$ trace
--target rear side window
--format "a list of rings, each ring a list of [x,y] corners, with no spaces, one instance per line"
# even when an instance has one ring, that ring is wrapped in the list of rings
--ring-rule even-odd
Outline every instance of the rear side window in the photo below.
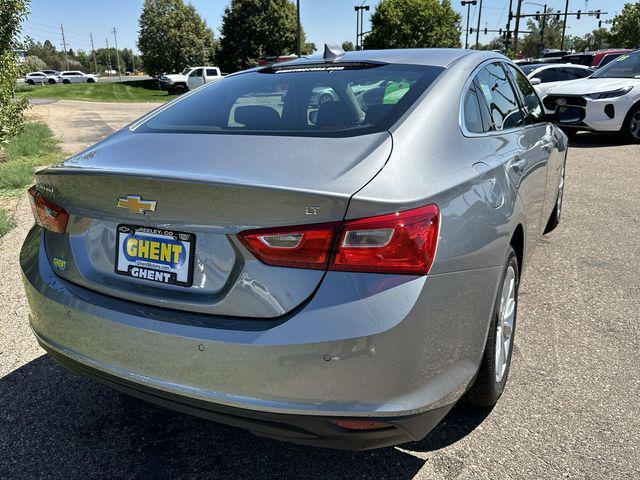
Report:
[[[549,68],[537,73],[534,77],[538,79],[543,83],[547,83],[566,80],[566,79],[563,75],[559,75],[558,69]]]
[[[472,83],[466,93],[463,106],[464,120],[466,129],[470,132],[475,133],[483,133],[485,130],[483,124],[475,83]]]
[[[482,68],[476,76],[476,80],[479,87],[481,98],[485,101],[488,106],[492,122],[496,130],[515,128],[524,124],[524,115],[520,108],[519,104],[506,72],[499,63],[492,63]]]
[[[510,72],[514,81],[514,85],[521,98],[523,106],[525,110],[526,118],[527,123],[538,123],[544,120],[544,111],[538,96],[529,81],[517,68],[510,64],[506,64],[506,67]]]
[[[226,77],[217,82],[213,82],[150,118],[135,130],[146,132],[163,132],[322,136],[351,136],[382,131],[394,124],[443,71],[443,67],[412,65],[344,62],[327,64],[303,64],[274,66]]]
[[[206,69],[206,75],[209,76],[217,76],[217,71],[214,69]]]

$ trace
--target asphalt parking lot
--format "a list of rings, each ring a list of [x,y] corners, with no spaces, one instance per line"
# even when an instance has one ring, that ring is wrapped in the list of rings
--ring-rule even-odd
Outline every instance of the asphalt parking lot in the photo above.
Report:
[[[457,406],[431,434],[421,442],[369,452],[342,452],[292,445],[256,437],[246,432],[179,414],[128,397],[74,375],[58,366],[38,347],[28,327],[27,308],[19,275],[18,249],[32,221],[26,198],[17,208],[18,227],[0,240],[0,435],[0,478],[30,479],[51,478],[292,478],[409,479],[426,478],[640,478],[640,407],[640,311],[640,245],[638,207],[640,196],[640,145],[626,145],[617,137],[580,135],[570,149],[566,173],[564,219],[556,231],[544,238],[529,264],[522,283],[514,356],[508,388],[493,411]],[[143,112],[132,111],[125,115],[115,105],[111,114],[100,111],[75,113],[66,101],[34,108],[49,123],[66,107],[65,119],[54,128],[69,151],[82,147],[84,135],[92,142]],[[95,119],[88,123],[74,114]]]

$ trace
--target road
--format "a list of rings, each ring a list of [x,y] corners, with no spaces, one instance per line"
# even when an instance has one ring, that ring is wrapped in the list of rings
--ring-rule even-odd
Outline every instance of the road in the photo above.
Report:
[[[317,449],[262,439],[239,430],[168,411],[131,398],[68,373],[42,353],[28,327],[27,308],[18,273],[18,248],[32,220],[25,200],[18,206],[18,228],[0,240],[0,320],[0,478],[190,478],[393,479],[558,478],[631,479],[640,477],[640,419],[638,401],[640,395],[639,228],[637,201],[640,197],[640,146],[625,145],[610,137],[581,136],[570,150],[567,167],[564,219],[557,230],[545,238],[532,258],[523,280],[513,363],[507,390],[494,410],[476,410],[464,406],[456,407],[426,440],[400,447],[360,453]],[[140,113],[134,106],[109,104],[72,108],[67,101],[33,108],[51,123],[67,149],[77,149],[125,123]]]

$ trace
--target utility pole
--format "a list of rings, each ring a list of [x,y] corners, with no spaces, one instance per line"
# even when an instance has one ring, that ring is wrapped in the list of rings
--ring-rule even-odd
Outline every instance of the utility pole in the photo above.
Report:
[[[112,70],[112,66],[110,52],[110,50],[108,38],[107,36],[105,39],[106,40],[106,44],[108,59],[108,68],[110,72]]]
[[[66,69],[69,70],[69,63],[67,51],[67,45],[66,43],[63,25],[61,22],[61,27],[62,41],[65,58],[66,64]]]
[[[364,34],[363,25],[364,11],[369,11],[370,7],[363,4],[368,0],[364,0],[360,6],[354,6],[354,10],[356,11],[356,50],[363,50],[363,38]]]
[[[301,58],[301,29],[300,8],[300,0],[296,0],[297,20],[297,56]]]
[[[567,20],[567,16],[569,5],[569,0],[566,0],[565,7],[563,25],[561,43],[560,50],[562,51],[564,50],[565,36]]]
[[[479,48],[479,36],[481,20],[482,8],[482,0],[480,0],[478,16],[477,28],[476,35],[476,40],[475,49],[478,50]]]
[[[92,49],[94,64],[94,71],[97,75],[98,73],[97,62],[96,57],[96,53],[94,45],[94,41],[93,39],[92,32],[90,32],[90,37]]]
[[[506,25],[505,42],[505,53],[508,53],[511,43],[511,30],[512,8],[512,1],[514,0],[509,0],[509,5],[508,20]]]
[[[119,56],[117,41],[117,35],[116,37],[117,32],[114,26],[113,31],[114,38],[115,44],[116,53],[117,61],[118,73],[119,77],[119,81],[122,82],[122,78],[121,71]]]
[[[475,6],[477,4],[477,0],[462,0],[460,4],[464,7],[466,4],[467,8],[466,28],[465,35],[465,49],[468,49],[468,38],[469,32],[470,10],[470,6],[473,5]]]
[[[540,37],[539,52],[539,57],[542,57],[543,55],[545,45],[544,42],[544,35],[546,26],[547,14],[546,16],[547,10],[547,5],[545,4],[544,6],[542,22],[541,23]]]
[[[516,15],[514,33],[514,55],[517,55],[519,27],[521,12],[522,0],[517,0],[517,4]]]

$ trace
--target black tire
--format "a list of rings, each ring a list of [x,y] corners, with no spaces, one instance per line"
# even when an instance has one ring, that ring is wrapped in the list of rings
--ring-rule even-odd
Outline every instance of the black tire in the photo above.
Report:
[[[575,139],[577,136],[579,132],[579,130],[570,128],[561,128],[561,129],[567,136],[570,140]]]
[[[631,108],[627,115],[623,124],[622,131],[624,135],[627,140],[633,143],[640,143],[640,102]]]
[[[563,202],[564,180],[564,167],[563,169],[557,196],[556,201],[553,212],[551,214],[544,231],[543,234],[548,234],[556,228],[560,222],[561,218]]]
[[[51,85],[55,84],[57,82],[53,79],[49,79],[48,82]]]
[[[95,83],[95,79],[91,78],[88,78],[87,81],[87,83]]]
[[[187,92],[187,88],[185,85],[179,84],[177,85],[175,85],[173,90],[176,95],[181,95]]]
[[[30,79],[26,81],[27,84],[31,86],[35,85],[35,82],[32,80]]]
[[[63,79],[62,83],[65,84],[70,84],[70,80],[66,79]]]
[[[504,391],[508,377],[513,349],[516,328],[519,282],[519,270],[517,258],[513,248],[509,247],[507,253],[505,262],[490,324],[484,352],[474,384],[467,392],[464,399],[468,403],[484,407],[495,405]],[[510,342],[509,349],[506,355],[506,367],[500,380],[497,379],[496,370],[496,341],[503,286],[507,277],[507,272],[512,267],[514,274],[514,287],[515,303],[513,317],[513,325]]]

